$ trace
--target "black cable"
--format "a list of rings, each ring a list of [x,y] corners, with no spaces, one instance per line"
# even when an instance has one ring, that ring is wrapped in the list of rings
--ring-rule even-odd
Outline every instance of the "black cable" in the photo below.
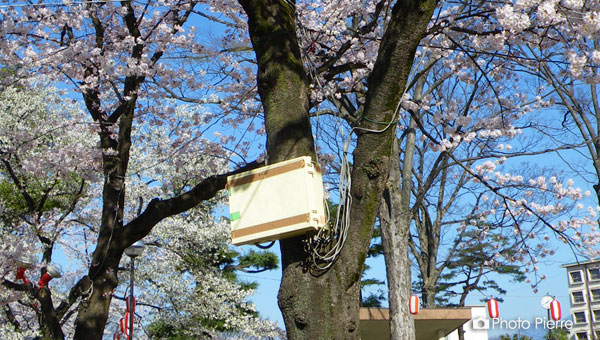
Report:
[[[271,241],[271,243],[265,246],[262,245],[258,243],[255,243],[255,247],[256,246],[261,249],[268,249],[272,247],[274,245],[275,241]]]

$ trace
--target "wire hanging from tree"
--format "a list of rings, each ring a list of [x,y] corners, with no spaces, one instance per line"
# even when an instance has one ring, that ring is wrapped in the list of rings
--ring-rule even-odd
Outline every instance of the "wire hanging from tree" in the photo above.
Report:
[[[335,220],[331,221],[328,203],[324,200],[325,209],[327,216],[326,226],[318,230],[316,234],[306,240],[305,249],[310,258],[308,265],[312,270],[325,271],[333,265],[339,256],[345,243],[350,225],[350,213],[352,204],[351,189],[351,168],[348,159],[348,155],[353,133],[357,131],[362,131],[374,133],[383,133],[397,122],[402,103],[407,93],[408,87],[406,86],[389,122],[375,122],[386,125],[380,129],[373,129],[356,126],[352,127],[347,137],[345,137],[342,119],[339,115],[334,115],[340,136],[345,140],[343,149],[338,186],[339,197]],[[302,54],[303,63],[308,66],[309,75],[319,90],[324,91],[324,87],[319,77],[316,66],[308,55]],[[301,22],[296,12],[296,20],[299,27],[299,39],[309,36]],[[319,117],[317,113],[317,131],[314,141],[318,141],[318,126]],[[325,94],[331,101],[335,102],[330,94]],[[409,80],[414,73],[414,68],[409,76]],[[317,162],[319,162],[319,157],[317,153]],[[367,121],[369,121],[366,117],[362,117]]]

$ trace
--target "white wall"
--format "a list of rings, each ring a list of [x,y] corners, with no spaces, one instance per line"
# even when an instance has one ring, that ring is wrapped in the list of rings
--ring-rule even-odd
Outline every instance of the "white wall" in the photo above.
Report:
[[[465,336],[465,340],[488,340],[488,329],[473,329],[473,320],[486,320],[489,325],[489,320],[487,317],[487,308],[484,306],[471,306],[471,311],[472,319],[463,325],[463,328]],[[458,330],[456,330],[448,335],[445,340],[458,340]]]

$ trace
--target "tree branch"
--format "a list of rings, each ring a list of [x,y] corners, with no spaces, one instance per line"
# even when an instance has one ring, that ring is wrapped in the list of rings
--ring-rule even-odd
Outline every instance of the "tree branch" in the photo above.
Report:
[[[225,188],[226,180],[228,176],[255,169],[263,165],[263,163],[255,161],[229,173],[211,176],[205,179],[190,190],[182,194],[172,198],[164,200],[157,198],[151,200],[143,213],[125,225],[123,229],[123,241],[120,246],[124,249],[149,233],[153,227],[163,219],[186,211],[196,206],[201,202],[209,199],[215,196],[217,192]]]

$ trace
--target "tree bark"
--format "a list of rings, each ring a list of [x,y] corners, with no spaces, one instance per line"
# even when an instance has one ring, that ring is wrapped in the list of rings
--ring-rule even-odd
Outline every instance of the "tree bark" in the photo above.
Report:
[[[108,315],[112,293],[118,284],[117,272],[119,263],[126,247],[136,240],[126,240],[119,236],[123,230],[123,221],[126,189],[125,180],[127,173],[131,143],[131,133],[138,88],[144,79],[138,77],[130,76],[125,79],[124,93],[131,99],[122,103],[109,118],[99,112],[92,113],[92,117],[100,123],[101,130],[99,134],[103,151],[111,150],[112,154],[105,152],[103,156],[103,171],[104,177],[101,224],[97,244],[88,273],[93,287],[93,291],[87,303],[80,308],[75,322],[76,326],[74,339],[101,340]],[[101,106],[100,99],[90,90],[83,94],[84,98],[90,109],[98,111]],[[111,120],[118,121],[118,140],[111,136],[109,126]],[[134,56],[142,53],[134,48]]]
[[[436,306],[435,299],[437,293],[436,288],[436,287],[431,285],[430,282],[434,280],[429,277],[427,278],[427,283],[425,283],[422,287],[422,297],[423,307],[426,308],[433,308]],[[435,280],[436,280],[437,283],[437,277]]]
[[[359,320],[359,298],[361,274],[373,231],[373,226],[388,173],[397,117],[394,112],[403,93],[418,44],[424,33],[438,1],[397,1],[392,11],[391,19],[382,40],[377,60],[367,85],[368,90],[363,117],[367,118],[358,123],[357,144],[353,153],[351,222],[346,243],[336,263],[327,271],[316,277],[304,270],[307,257],[301,236],[280,241],[283,275],[278,298],[289,339],[310,339],[343,340],[360,339]],[[309,106],[306,82],[306,73],[302,64],[296,32],[294,9],[288,1],[239,0],[248,17],[249,31],[258,64],[258,87],[265,113],[268,160],[272,163],[298,156],[309,155],[314,156],[314,147],[308,114]],[[389,122],[387,129],[374,122]]]
[[[411,294],[411,279],[410,270],[411,262],[408,256],[408,244],[410,233],[411,214],[409,205],[411,185],[412,159],[415,143],[414,123],[412,119],[406,139],[402,172],[400,170],[400,165],[398,139],[395,139],[392,160],[392,164],[386,188],[384,192],[380,210],[380,219],[382,235],[382,243],[386,268],[390,317],[390,340],[415,340],[414,320],[409,311],[409,301]]]
[[[47,287],[43,287],[37,292],[36,297],[39,302],[40,300],[41,308],[41,314],[42,322],[40,323],[42,334],[42,339],[63,339],[64,335],[60,324],[54,309],[52,305],[52,301],[50,291]]]

